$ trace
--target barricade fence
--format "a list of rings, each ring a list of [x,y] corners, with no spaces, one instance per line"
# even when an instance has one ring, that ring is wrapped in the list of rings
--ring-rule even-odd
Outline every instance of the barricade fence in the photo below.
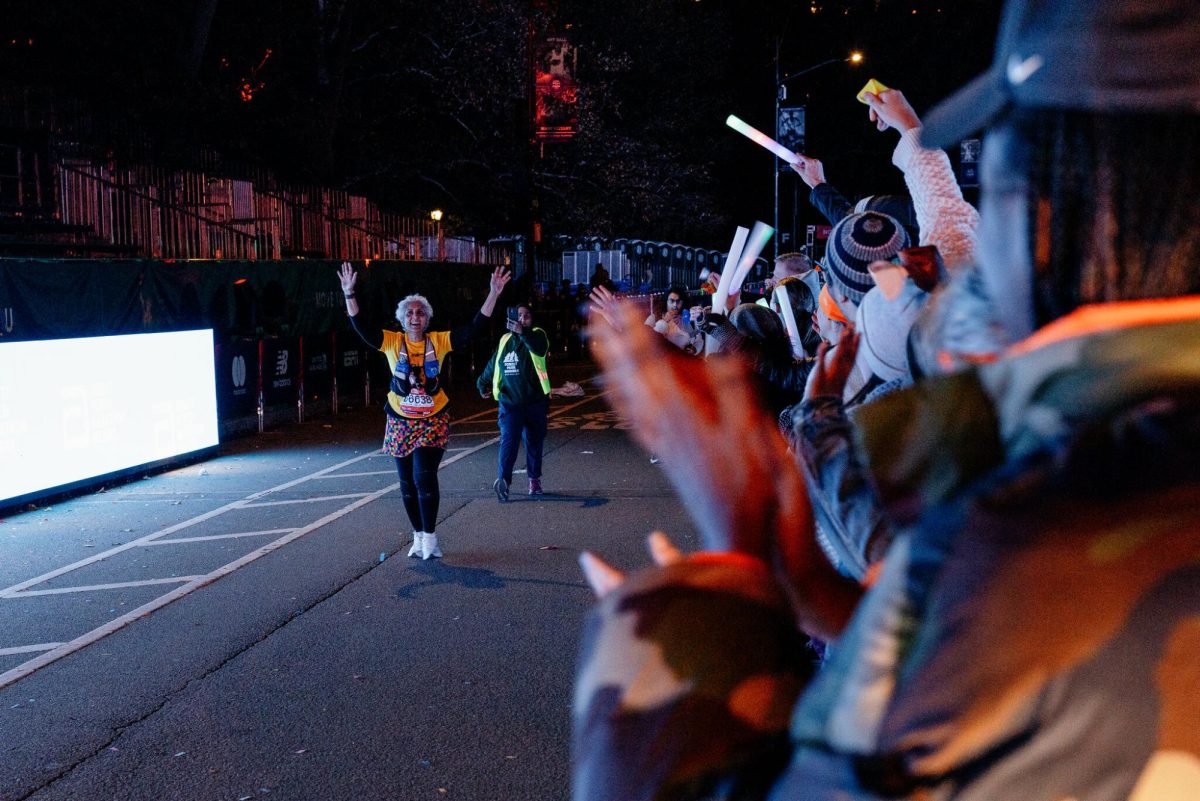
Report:
[[[272,427],[383,404],[390,381],[386,361],[351,332],[331,332],[327,334],[274,338],[233,338],[216,344],[215,355],[218,424],[223,438],[264,431]],[[447,355],[442,376],[446,386],[465,389],[482,367],[483,348],[473,348]]]
[[[203,329],[213,329],[219,421],[224,434],[235,434],[368,404],[381,404],[389,382],[386,360],[366,346],[350,325],[334,261],[250,262],[148,262],[139,260],[61,261],[0,260],[0,349],[17,342]],[[474,264],[359,261],[356,289],[360,324],[366,332],[399,328],[394,315],[398,300],[414,292],[426,296],[434,307],[433,329],[446,330],[469,324],[488,293],[491,266]],[[474,379],[504,328],[503,306],[516,302],[514,289],[501,298],[489,334],[447,357],[445,381],[456,385]]]
[[[445,237],[437,221],[387,213],[364,197],[333,189],[263,187],[253,182],[186,170],[175,170],[139,165],[117,167],[83,157],[62,157],[55,164],[58,217],[63,223],[90,231],[91,240],[132,256],[159,258],[269,260],[300,257],[307,258],[442,261],[481,264],[511,264],[510,250],[476,242],[473,238]]]

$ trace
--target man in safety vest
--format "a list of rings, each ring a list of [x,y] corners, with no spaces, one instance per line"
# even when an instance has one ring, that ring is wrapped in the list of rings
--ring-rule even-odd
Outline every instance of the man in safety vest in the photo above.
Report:
[[[492,486],[500,502],[507,502],[520,440],[524,440],[530,496],[542,495],[541,481],[543,446],[547,430],[550,384],[546,363],[549,341],[545,330],[534,327],[530,307],[525,304],[509,308],[507,324],[509,332],[501,337],[497,350],[478,379],[477,386],[482,396],[496,399],[499,404],[499,426],[500,432],[498,477]]]

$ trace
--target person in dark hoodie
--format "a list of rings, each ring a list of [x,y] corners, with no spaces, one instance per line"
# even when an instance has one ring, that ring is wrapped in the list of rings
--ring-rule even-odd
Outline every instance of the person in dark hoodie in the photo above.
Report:
[[[477,382],[477,388],[483,397],[495,399],[499,405],[498,421],[500,432],[498,475],[493,487],[499,502],[507,502],[518,449],[523,440],[525,448],[529,496],[542,496],[542,456],[548,421],[549,396],[551,387],[547,369],[548,337],[543,329],[534,327],[531,309],[526,303],[509,309],[507,323],[508,333],[501,337],[496,351],[485,367]]]

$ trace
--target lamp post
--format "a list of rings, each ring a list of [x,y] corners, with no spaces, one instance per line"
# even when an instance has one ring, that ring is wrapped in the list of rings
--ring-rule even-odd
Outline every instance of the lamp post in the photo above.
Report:
[[[853,51],[845,58],[839,57],[831,58],[784,76],[780,76],[780,66],[779,51],[782,39],[776,38],[775,70],[776,74],[775,121],[775,136],[779,136],[779,123],[782,101],[787,99],[787,82],[829,65],[837,63],[861,64],[864,58],[861,52]],[[779,190],[780,158],[774,157],[774,228],[779,232]],[[781,236],[777,234],[774,238],[774,254],[778,258]]]
[[[437,250],[437,257],[438,261],[444,261],[444,244],[442,224],[443,212],[439,209],[435,209],[430,212],[430,217],[436,224]]]

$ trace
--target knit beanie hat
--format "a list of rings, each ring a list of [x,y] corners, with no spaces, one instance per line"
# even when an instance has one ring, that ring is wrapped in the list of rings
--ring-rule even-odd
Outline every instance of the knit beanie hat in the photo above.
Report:
[[[857,201],[853,208],[853,212],[874,211],[891,216],[902,225],[909,238],[911,244],[919,241],[919,226],[912,198],[906,195],[871,195]]]
[[[828,240],[824,265],[827,282],[837,300],[844,296],[856,306],[875,285],[867,268],[872,262],[891,259],[909,245],[909,239],[903,227],[892,216],[872,211],[865,211],[847,216],[835,225]]]

